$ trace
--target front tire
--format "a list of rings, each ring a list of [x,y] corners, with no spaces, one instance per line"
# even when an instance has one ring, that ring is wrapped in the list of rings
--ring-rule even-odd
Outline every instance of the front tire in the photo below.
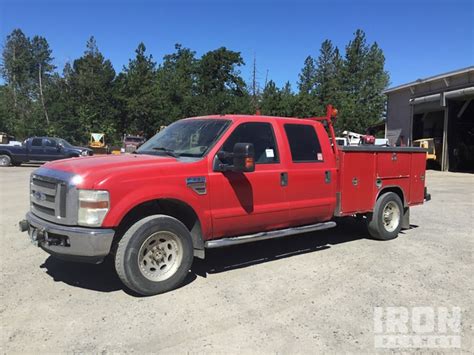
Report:
[[[11,162],[11,160],[10,156],[6,155],[0,155],[0,167],[5,167],[10,166]]]
[[[380,240],[388,240],[396,238],[402,227],[403,205],[398,195],[392,192],[388,192],[381,195],[376,202],[373,213],[368,219],[368,230],[370,235],[374,238]]]
[[[172,217],[164,215],[154,215],[145,218],[132,225],[119,242],[115,257],[115,268],[120,279],[127,287],[139,294],[147,296],[163,293],[174,289],[181,285],[188,273],[193,261],[193,247],[191,235],[183,223]]]

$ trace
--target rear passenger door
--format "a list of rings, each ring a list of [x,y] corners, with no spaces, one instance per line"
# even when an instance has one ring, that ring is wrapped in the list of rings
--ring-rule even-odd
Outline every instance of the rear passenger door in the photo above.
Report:
[[[42,138],[32,138],[30,142],[29,151],[29,160],[38,161],[44,161],[44,149],[42,141]]]
[[[288,181],[286,189],[286,194],[289,205],[289,220],[292,225],[301,225],[314,223],[332,218],[335,206],[336,196],[336,172],[333,152],[328,144],[322,147],[318,138],[315,124],[307,123],[284,123],[282,127],[287,140],[290,155],[288,165]],[[324,131],[324,137],[327,141],[327,135]],[[322,134],[324,130],[321,125],[320,129]]]
[[[231,154],[236,143],[253,143],[255,152],[255,171],[247,173],[233,172],[211,172],[209,176],[210,184],[210,197],[214,237],[240,235],[267,230],[283,228],[288,225],[288,206],[285,195],[285,187],[281,180],[283,169],[280,159],[279,150],[273,125],[269,122],[244,122],[237,126],[225,141],[220,150]],[[226,161],[218,161],[222,163],[231,163]]]

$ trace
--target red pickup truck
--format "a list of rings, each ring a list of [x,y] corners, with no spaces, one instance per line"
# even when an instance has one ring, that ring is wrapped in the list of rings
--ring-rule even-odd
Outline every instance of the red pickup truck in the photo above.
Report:
[[[158,294],[175,288],[181,284],[189,271],[194,257],[204,258],[206,248],[216,248],[330,228],[336,225],[334,218],[341,216],[366,216],[369,232],[374,238],[385,240],[395,238],[401,229],[409,226],[409,207],[421,204],[429,198],[425,186],[425,163],[426,151],[420,148],[395,148],[370,146],[342,147],[332,144],[324,125],[320,121],[325,121],[333,142],[335,138],[331,121],[336,111],[329,107],[326,117],[304,119],[242,115],[217,115],[179,120],[154,136],[131,155],[96,157],[64,160],[48,163],[31,174],[31,204],[25,220],[20,222],[20,229],[28,232],[34,243],[54,256],[65,259],[99,263],[108,255],[114,256],[116,272],[126,286],[143,295]]]

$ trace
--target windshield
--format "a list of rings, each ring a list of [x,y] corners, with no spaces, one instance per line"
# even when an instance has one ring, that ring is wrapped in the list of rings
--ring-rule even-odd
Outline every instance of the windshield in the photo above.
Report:
[[[70,148],[74,148],[73,147],[70,143],[63,139],[59,139],[59,144],[60,144],[64,147]]]
[[[203,157],[219,138],[226,128],[230,121],[221,119],[186,119],[175,122],[158,133],[140,147],[136,152],[140,154],[166,154],[176,156],[199,157]]]

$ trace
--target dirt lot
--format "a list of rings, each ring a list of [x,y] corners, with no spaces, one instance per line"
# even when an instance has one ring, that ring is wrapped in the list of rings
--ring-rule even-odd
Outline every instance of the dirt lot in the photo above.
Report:
[[[27,235],[18,231],[17,224],[28,209],[28,179],[33,167],[0,169],[1,277],[0,294],[1,352],[147,352],[299,352],[312,353],[324,351],[374,352],[381,349],[374,348],[374,307],[445,307],[459,306],[462,310],[461,343],[463,351],[473,351],[473,225],[474,175],[429,172],[426,180],[434,200],[424,206],[412,209],[412,229],[406,231],[393,241],[383,242],[368,239],[363,228],[351,220],[343,220],[336,229],[281,240],[264,242],[209,252],[207,260],[196,262],[185,286],[173,292],[153,297],[141,298],[124,291],[110,263],[99,265],[74,264],[55,260],[29,242]]]

